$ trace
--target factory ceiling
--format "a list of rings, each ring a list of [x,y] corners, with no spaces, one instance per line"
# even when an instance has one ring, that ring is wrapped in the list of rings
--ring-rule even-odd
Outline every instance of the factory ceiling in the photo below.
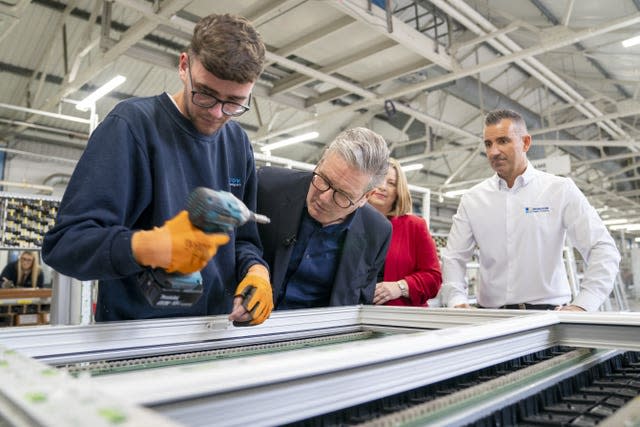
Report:
[[[395,157],[405,165],[422,163],[422,169],[407,172],[411,185],[431,189],[432,218],[446,222],[447,207],[454,209],[458,199],[447,197],[454,191],[463,190],[492,174],[481,149],[482,115],[493,108],[512,108],[524,114],[534,140],[531,160],[557,158],[568,170],[560,172],[573,178],[604,217],[640,218],[640,101],[640,45],[624,48],[621,41],[640,35],[640,0],[395,0],[379,1],[357,0],[111,0],[0,0],[0,144],[9,156],[39,156],[76,161],[89,133],[88,114],[77,110],[73,104],[119,73],[128,80],[98,103],[96,113],[100,119],[121,99],[181,90],[176,57],[187,46],[196,19],[213,12],[241,14],[252,21],[266,41],[268,64],[255,89],[251,111],[238,119],[251,138],[261,164],[268,160],[300,167],[316,162],[325,146],[344,128],[366,126],[385,136]],[[312,131],[319,132],[313,140],[263,152],[267,144]]]

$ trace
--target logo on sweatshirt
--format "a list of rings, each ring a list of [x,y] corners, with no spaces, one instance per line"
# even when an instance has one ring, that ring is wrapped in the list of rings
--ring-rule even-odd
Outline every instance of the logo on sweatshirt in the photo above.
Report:
[[[230,177],[229,179],[229,183],[230,187],[240,187],[242,183],[241,179],[238,177]]]
[[[525,214],[532,214],[545,213],[549,213],[551,208],[547,207],[525,207],[524,210]]]

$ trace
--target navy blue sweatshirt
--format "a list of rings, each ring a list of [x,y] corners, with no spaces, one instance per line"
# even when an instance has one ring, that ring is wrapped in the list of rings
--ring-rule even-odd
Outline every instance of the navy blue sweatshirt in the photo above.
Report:
[[[230,313],[235,288],[250,266],[257,263],[265,265],[255,223],[248,223],[236,230],[227,245],[220,247],[216,255],[203,270],[204,295],[194,306],[187,308],[154,308],[147,303],[136,281],[143,268],[134,259],[131,248],[131,236],[137,230],[148,230],[161,225],[186,207],[187,197],[194,188],[202,186],[231,192],[254,211],[256,206],[256,173],[252,149],[246,134],[237,123],[230,121],[210,137],[199,133],[188,119],[181,114],[167,93],[155,97],[127,99],[117,105],[91,135],[86,149],[76,167],[62,200],[55,226],[45,235],[42,250],[44,262],[61,273],[82,280],[99,280],[96,320],[101,321]]]

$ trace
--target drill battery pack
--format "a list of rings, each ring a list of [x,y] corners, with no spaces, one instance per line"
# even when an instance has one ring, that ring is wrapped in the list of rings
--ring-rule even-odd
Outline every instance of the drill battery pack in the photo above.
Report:
[[[151,306],[156,307],[189,307],[196,303],[203,294],[202,275],[198,272],[188,275],[170,274],[161,269],[153,269],[147,268],[138,278],[139,284],[144,295]]]

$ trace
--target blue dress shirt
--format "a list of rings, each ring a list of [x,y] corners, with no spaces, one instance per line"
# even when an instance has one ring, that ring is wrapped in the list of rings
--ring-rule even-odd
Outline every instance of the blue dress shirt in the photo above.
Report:
[[[317,307],[325,307],[329,305],[330,298],[344,240],[348,229],[354,217],[353,213],[343,222],[324,227],[309,215],[306,206],[302,214],[302,218],[285,279],[285,284],[276,302],[276,309],[293,309]]]

